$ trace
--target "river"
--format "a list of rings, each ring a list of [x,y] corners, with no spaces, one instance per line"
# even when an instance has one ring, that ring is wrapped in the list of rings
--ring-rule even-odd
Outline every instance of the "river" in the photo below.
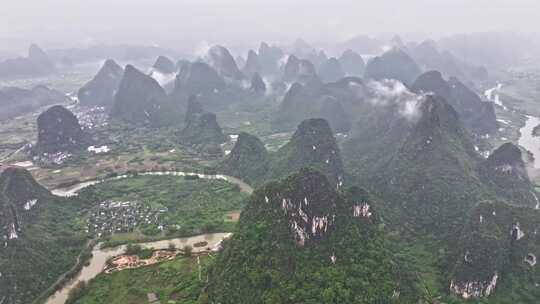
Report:
[[[238,185],[242,192],[250,194],[253,192],[253,188],[248,184],[237,178],[231,176],[218,174],[212,175],[179,171],[151,171],[147,172],[137,173],[141,176],[177,176],[181,177],[190,176],[197,176],[202,179],[219,180],[223,180],[233,184]],[[120,175],[118,176],[96,180],[87,181],[75,184],[69,187],[53,189],[51,192],[55,195],[65,197],[76,196],[79,191],[89,186],[101,183],[106,181],[110,181],[128,178],[131,177],[135,177],[135,175]]]
[[[84,267],[76,276],[75,278],[49,298],[45,304],[64,304],[69,294],[69,292],[79,281],[88,281],[102,272],[108,258],[122,254],[125,250],[125,245],[112,248],[101,249],[98,243],[92,251],[93,256],[90,261],[89,265]],[[215,248],[225,238],[229,237],[231,233],[216,233],[214,234],[205,234],[187,238],[181,238],[143,243],[139,243],[143,247],[148,248],[152,247],[156,249],[167,249],[170,243],[174,243],[178,249],[188,245],[192,246],[198,242],[205,241],[209,244],[200,250],[208,247]],[[191,176],[197,176],[202,179],[217,180],[223,180],[239,186],[240,190],[245,193],[251,194],[253,189],[250,185],[237,178],[230,176],[218,174],[212,175],[178,171],[156,171],[137,173],[141,176],[176,176],[180,177]],[[82,182],[65,188],[58,188],[51,191],[54,195],[65,197],[76,196],[79,191],[89,186],[105,182],[133,177],[136,175],[120,175],[113,177]],[[199,249],[195,248],[192,250],[196,253]]]
[[[533,165],[534,169],[540,169],[540,137],[533,136],[532,132],[534,128],[540,124],[540,118],[535,116],[525,115],[527,119],[524,126],[519,130],[520,136],[518,140],[518,144],[534,155],[534,161]],[[486,90],[484,94],[487,99],[497,105],[501,106],[505,111],[507,108],[502,102],[499,95],[499,92],[502,88],[502,84],[498,83],[496,87]]]
[[[76,286],[81,281],[88,281],[95,277],[102,272],[109,258],[123,254],[126,248],[126,245],[117,246],[117,247],[101,249],[99,244],[97,244],[92,251],[92,257],[89,262],[89,265],[82,268],[75,278],[68,283],[61,289],[47,299],[46,304],[64,304],[67,299],[70,290]],[[205,234],[191,237],[157,241],[153,242],[139,243],[143,248],[165,249],[169,248],[169,244],[172,243],[178,248],[182,248],[187,245],[193,247],[193,252],[204,250],[208,247],[215,248],[220,244],[222,240],[231,236],[231,233],[215,233],[213,234]],[[198,248],[193,246],[194,244],[203,241],[208,243],[208,245]]]

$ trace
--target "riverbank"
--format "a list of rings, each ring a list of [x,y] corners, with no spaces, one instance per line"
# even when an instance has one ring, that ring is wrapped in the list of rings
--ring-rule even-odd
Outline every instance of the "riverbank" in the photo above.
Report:
[[[120,255],[124,253],[126,242],[95,242],[92,246],[92,257],[89,262],[88,266],[80,267],[87,261],[79,261],[69,272],[65,274],[38,299],[34,303],[43,303],[48,296],[46,304],[64,304],[70,291],[81,281],[87,281],[91,279],[101,272],[104,268],[106,260],[111,257]],[[254,190],[251,186],[239,179],[231,176],[216,174],[206,174],[193,172],[175,171],[149,171],[145,172],[132,172],[106,178],[89,180],[73,183],[66,187],[51,189],[54,195],[65,197],[76,196],[81,191],[89,186],[96,185],[106,182],[115,181],[143,176],[173,176],[187,178],[198,178],[208,180],[221,180],[230,183],[239,187],[240,191],[247,194],[251,194]],[[177,237],[173,239],[169,236],[165,236],[148,240],[130,240],[129,243],[137,243],[145,248],[164,249],[169,248],[171,243],[178,248],[203,242],[209,244],[203,248],[194,249],[194,253],[207,248],[214,248],[220,244],[222,239],[231,235],[230,233],[210,233],[199,235]],[[66,277],[71,279],[66,282]]]
[[[513,108],[512,105],[507,105],[505,100],[503,100],[505,96],[501,96],[503,86],[499,82],[496,87],[486,90],[484,94],[487,99],[499,107],[500,110],[497,114],[497,119],[500,125],[499,133],[515,128],[517,132],[505,132],[509,135],[500,139],[500,144],[504,143],[505,140],[509,140],[520,146],[533,155],[533,160],[530,164],[529,168],[529,175],[533,181],[537,182],[538,171],[540,168],[540,138],[533,135],[533,131],[536,126],[540,125],[540,117],[535,116],[528,113],[523,112],[523,110]],[[513,126],[519,122],[519,126]],[[519,119],[518,119],[514,116],[519,116]]]
[[[97,243],[97,239],[93,239],[87,242],[85,247],[77,257],[77,261],[75,265],[61,276],[57,280],[53,285],[46,290],[31,303],[36,304],[45,302],[47,299],[61,289],[71,280],[77,275],[88,262],[92,257],[92,251],[94,247]]]
[[[83,267],[75,277],[67,284],[48,298],[45,304],[64,304],[68,297],[70,290],[74,288],[81,281],[87,282],[95,277],[105,269],[106,264],[109,259],[123,254],[126,249],[125,245],[110,248],[102,249],[99,243],[94,246],[92,252],[92,257],[88,265]],[[231,233],[216,233],[212,234],[204,234],[186,238],[178,238],[169,240],[165,240],[153,242],[139,243],[142,248],[147,249],[164,250],[169,248],[171,243],[177,248],[183,248],[186,246],[191,246],[194,253],[206,251],[208,247],[215,249],[220,247],[223,240],[231,236]],[[205,242],[208,244],[203,247],[195,247],[195,244]]]
[[[235,177],[219,174],[206,174],[193,172],[175,171],[145,171],[143,172],[134,172],[132,173],[119,175],[111,177],[99,179],[91,179],[79,182],[69,186],[70,187],[52,189],[51,192],[55,195],[65,197],[76,196],[78,192],[87,187],[101,183],[111,181],[133,177],[140,175],[143,176],[151,175],[158,176],[167,176],[190,177],[213,180],[223,180],[238,186],[242,192],[249,194],[253,193],[253,189],[250,185]]]

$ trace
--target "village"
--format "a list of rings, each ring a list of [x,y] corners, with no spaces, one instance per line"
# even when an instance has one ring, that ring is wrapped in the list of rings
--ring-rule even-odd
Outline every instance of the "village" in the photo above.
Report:
[[[163,230],[163,225],[160,221],[161,219],[160,215],[168,211],[166,208],[158,210],[154,210],[141,202],[137,201],[117,201],[107,200],[99,204],[95,209],[91,211],[90,216],[87,221],[87,228],[86,232],[92,235],[99,237],[109,235],[114,233],[131,232],[137,227],[141,225],[157,225],[159,230]]]

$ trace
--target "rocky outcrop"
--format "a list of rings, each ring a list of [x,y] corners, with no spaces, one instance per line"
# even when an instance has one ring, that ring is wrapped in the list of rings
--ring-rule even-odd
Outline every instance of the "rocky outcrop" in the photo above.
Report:
[[[88,139],[84,132],[83,132],[76,116],[67,109],[62,106],[53,106],[38,116],[37,121],[38,136],[37,141],[33,149],[36,154],[46,153],[51,154],[59,152],[71,152],[87,148],[86,147]]]
[[[494,171],[503,174],[511,175],[518,180],[529,181],[529,179],[525,165],[523,160],[521,151],[518,147],[511,143],[505,143],[498,148],[490,155],[486,161],[486,165],[490,167]]]
[[[115,96],[123,76],[124,71],[122,67],[117,64],[114,60],[108,59],[93,79],[82,87],[78,92],[78,98],[81,104],[87,106],[104,106],[111,107],[114,101]]]

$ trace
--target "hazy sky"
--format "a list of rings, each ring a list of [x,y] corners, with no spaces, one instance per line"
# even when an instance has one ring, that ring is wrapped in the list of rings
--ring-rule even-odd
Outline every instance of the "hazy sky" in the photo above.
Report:
[[[175,45],[183,42],[187,44],[202,40],[212,42],[232,44],[258,44],[259,40],[286,41],[301,37],[309,41],[338,41],[360,34],[399,33],[406,37],[411,34],[434,37],[444,34],[478,31],[507,31],[536,32],[540,27],[540,1],[536,0],[309,0],[274,0],[270,1],[252,0],[0,0],[0,37],[17,39],[24,42],[35,41],[51,46],[60,46],[62,41],[70,40],[63,45],[113,41],[120,39],[126,42],[137,42]]]

